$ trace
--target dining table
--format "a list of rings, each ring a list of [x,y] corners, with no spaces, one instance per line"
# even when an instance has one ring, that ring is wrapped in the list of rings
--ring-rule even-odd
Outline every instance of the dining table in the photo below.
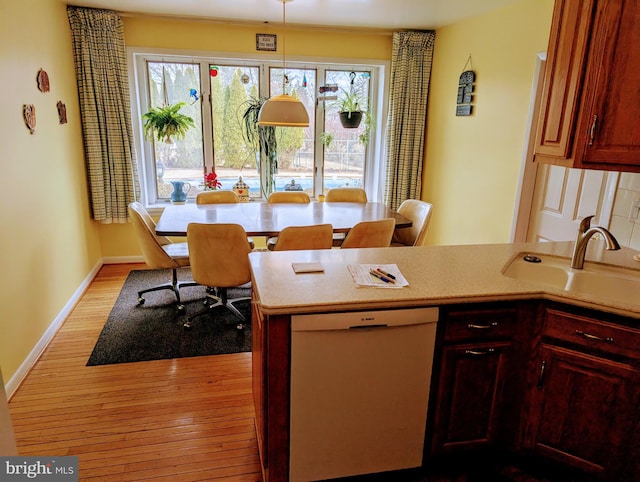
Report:
[[[359,222],[392,218],[396,219],[396,228],[411,227],[412,221],[380,202],[357,203],[353,202],[313,202],[307,203],[286,203],[246,202],[227,204],[199,204],[170,205],[166,206],[156,225],[156,234],[166,236],[186,236],[188,223],[229,223],[242,225],[248,236],[277,236],[282,229],[291,226],[303,226],[323,224],[332,224],[334,233],[346,233]]]

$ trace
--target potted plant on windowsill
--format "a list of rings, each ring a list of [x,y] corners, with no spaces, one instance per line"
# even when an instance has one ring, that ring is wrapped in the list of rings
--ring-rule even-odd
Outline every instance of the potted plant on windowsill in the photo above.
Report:
[[[154,138],[160,141],[170,144],[172,143],[172,137],[183,139],[190,128],[195,127],[194,119],[178,111],[187,104],[183,102],[179,102],[171,105],[152,108],[146,113],[142,117],[144,121],[143,130],[146,139],[150,140]]]
[[[242,115],[243,125],[243,134],[248,145],[253,147],[260,155],[256,156],[259,172],[260,170],[260,159],[266,159],[266,177],[261,176],[261,192],[266,199],[274,189],[275,185],[275,176],[277,172],[278,165],[277,146],[275,131],[275,126],[262,126],[258,125],[258,119],[260,110],[262,106],[268,99],[268,97],[255,98],[251,96],[241,107],[245,109]]]

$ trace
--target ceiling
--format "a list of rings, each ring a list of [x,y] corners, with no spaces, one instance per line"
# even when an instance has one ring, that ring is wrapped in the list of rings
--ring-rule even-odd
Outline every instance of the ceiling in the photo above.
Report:
[[[455,22],[500,8],[520,0],[286,0],[286,24],[294,24],[320,26],[395,29],[435,29]],[[109,9],[120,12],[123,16],[130,14],[147,14],[232,21],[246,23],[282,22],[282,0],[82,0],[72,0],[63,2],[78,6]]]

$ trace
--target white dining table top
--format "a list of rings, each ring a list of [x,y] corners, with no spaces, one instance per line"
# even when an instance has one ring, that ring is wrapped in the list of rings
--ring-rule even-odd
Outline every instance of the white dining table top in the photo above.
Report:
[[[156,234],[167,236],[186,236],[188,223],[229,223],[240,224],[249,236],[277,236],[282,229],[289,226],[302,226],[322,224],[332,224],[334,232],[348,232],[356,223],[391,218],[396,219],[396,227],[410,227],[413,222],[381,203],[374,202],[362,203],[340,202],[313,202],[305,204],[286,203],[248,202],[247,203],[198,205],[189,203],[182,205],[170,205],[165,208],[156,226]]]

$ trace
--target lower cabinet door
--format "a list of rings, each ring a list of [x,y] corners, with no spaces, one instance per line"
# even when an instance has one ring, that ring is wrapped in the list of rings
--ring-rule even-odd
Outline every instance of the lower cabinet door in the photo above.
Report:
[[[606,480],[625,480],[619,472],[623,467],[628,466],[624,453],[630,436],[630,422],[635,416],[633,412],[633,385],[638,373],[628,365],[552,345],[543,344],[537,361],[538,373],[536,386],[531,388],[529,413],[525,438],[525,445],[539,454]]]
[[[436,455],[468,450],[496,444],[500,437],[502,409],[504,398],[505,381],[509,371],[510,360],[513,348],[511,341],[501,342],[463,344],[443,347],[434,426],[434,432],[431,451]]]

